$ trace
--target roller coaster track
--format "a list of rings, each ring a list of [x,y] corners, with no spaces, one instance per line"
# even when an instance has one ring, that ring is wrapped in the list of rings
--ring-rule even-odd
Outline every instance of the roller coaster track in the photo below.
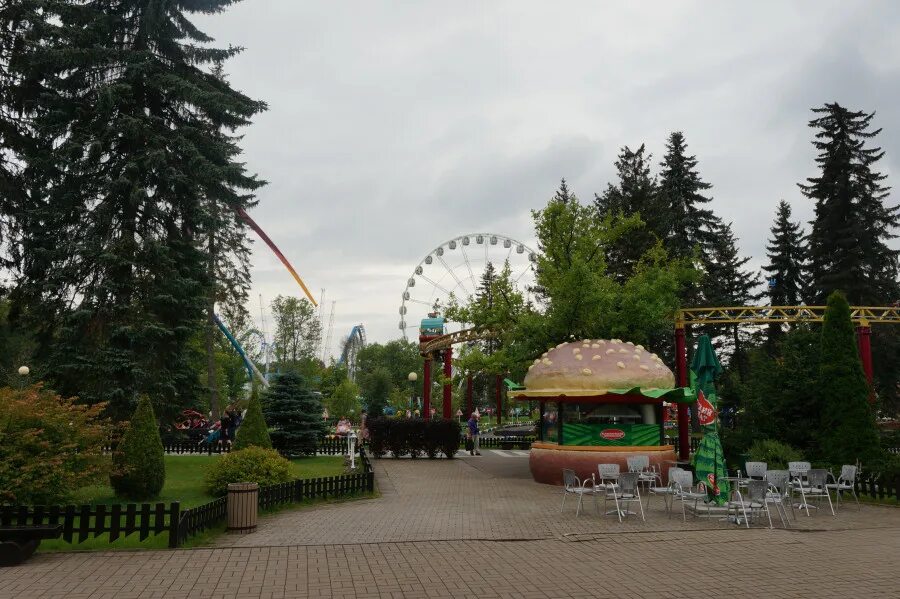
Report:
[[[683,309],[676,314],[676,327],[691,325],[793,323],[806,322],[823,322],[826,306],[745,306],[743,307],[711,307]],[[900,307],[879,307],[851,306],[851,320],[856,324],[862,326],[878,323],[900,323]]]

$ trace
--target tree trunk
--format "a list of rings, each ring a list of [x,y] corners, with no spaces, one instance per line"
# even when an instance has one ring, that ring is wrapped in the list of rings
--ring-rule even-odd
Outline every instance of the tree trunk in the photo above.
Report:
[[[209,238],[210,268],[210,291],[207,303],[207,324],[205,334],[205,349],[207,357],[207,382],[209,390],[210,408],[213,422],[219,419],[219,398],[217,380],[217,370],[215,356],[215,338],[217,326],[215,322],[215,292],[216,288],[215,271],[215,249],[214,234],[211,233]]]

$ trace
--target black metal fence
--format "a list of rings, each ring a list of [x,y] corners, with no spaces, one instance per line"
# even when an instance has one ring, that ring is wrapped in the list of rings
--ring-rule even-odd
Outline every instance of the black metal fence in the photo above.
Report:
[[[900,475],[895,475],[891,476],[875,473],[864,473],[857,478],[854,486],[857,494],[861,496],[866,496],[875,500],[882,500],[889,499],[900,500]]]
[[[188,455],[215,455],[231,452],[231,445],[216,443],[207,443],[187,439],[169,440],[163,439],[163,447],[165,454]],[[338,455],[347,453],[347,439],[338,437],[330,438],[325,436],[319,443],[317,450],[317,455]],[[103,448],[106,453],[112,453],[112,446],[108,445]]]

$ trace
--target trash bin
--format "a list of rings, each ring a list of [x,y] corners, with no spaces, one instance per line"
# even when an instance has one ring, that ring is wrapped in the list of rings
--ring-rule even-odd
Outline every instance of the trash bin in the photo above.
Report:
[[[245,534],[255,531],[257,523],[259,485],[255,483],[230,483],[227,488],[227,531],[236,533]]]

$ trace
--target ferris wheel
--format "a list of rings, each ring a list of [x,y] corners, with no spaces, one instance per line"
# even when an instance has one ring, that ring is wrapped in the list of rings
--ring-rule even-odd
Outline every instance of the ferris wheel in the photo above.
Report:
[[[421,320],[436,309],[440,312],[447,304],[452,294],[461,304],[474,297],[489,263],[498,274],[508,260],[515,287],[527,295],[534,284],[534,268],[538,254],[525,244],[510,237],[493,233],[474,233],[459,236],[444,242],[429,252],[418,264],[406,282],[399,311],[400,317],[399,328],[406,339],[410,330],[414,339]],[[462,328],[462,323],[448,323],[448,332]]]

